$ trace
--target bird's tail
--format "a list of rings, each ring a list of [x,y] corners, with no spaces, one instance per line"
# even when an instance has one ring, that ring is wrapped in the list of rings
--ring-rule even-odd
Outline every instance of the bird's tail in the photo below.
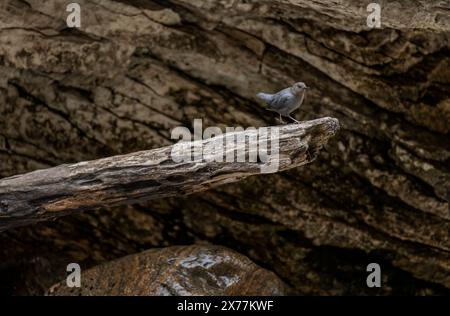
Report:
[[[263,93],[262,92],[255,95],[257,96],[257,97],[267,103],[271,101],[272,97],[272,95],[271,94]]]

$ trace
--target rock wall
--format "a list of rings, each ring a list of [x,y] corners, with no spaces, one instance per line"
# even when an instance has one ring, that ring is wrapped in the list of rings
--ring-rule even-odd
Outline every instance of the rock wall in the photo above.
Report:
[[[81,29],[67,29],[65,1],[12,0],[0,6],[0,176],[8,176],[40,168],[163,146],[171,143],[170,130],[176,126],[191,126],[194,118],[202,118],[205,126],[263,126],[276,123],[276,116],[260,107],[254,93],[275,91],[302,80],[312,88],[296,118],[304,120],[327,116],[339,118],[341,130],[313,164],[287,172],[249,179],[186,198],[163,199],[151,203],[85,213],[2,233],[0,243],[0,288],[2,293],[41,294],[64,275],[67,262],[80,262],[85,268],[152,247],[201,243],[225,245],[245,255],[282,278],[298,294],[450,294],[450,217],[448,205],[450,174],[450,1],[382,1],[382,29],[366,28],[366,6],[370,1],[240,1],[213,0],[133,1],[79,1],[82,11]],[[366,286],[366,266],[372,261],[381,264],[384,286],[373,290]]]

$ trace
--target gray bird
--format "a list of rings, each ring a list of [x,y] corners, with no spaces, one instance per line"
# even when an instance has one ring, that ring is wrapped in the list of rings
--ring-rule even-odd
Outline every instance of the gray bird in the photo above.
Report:
[[[286,123],[282,120],[282,116],[287,117],[298,123],[301,123],[293,118],[290,114],[295,110],[299,108],[304,100],[305,94],[308,87],[302,82],[297,82],[292,86],[288,88],[282,90],[274,94],[262,93],[258,93],[256,96],[262,100],[267,103],[267,109],[279,113],[281,123]]]

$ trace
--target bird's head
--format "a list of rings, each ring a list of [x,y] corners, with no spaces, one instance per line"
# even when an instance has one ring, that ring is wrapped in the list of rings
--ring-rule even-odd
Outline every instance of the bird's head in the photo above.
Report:
[[[303,92],[308,88],[305,83],[301,82],[298,82],[294,84],[291,89],[294,94],[299,94]]]

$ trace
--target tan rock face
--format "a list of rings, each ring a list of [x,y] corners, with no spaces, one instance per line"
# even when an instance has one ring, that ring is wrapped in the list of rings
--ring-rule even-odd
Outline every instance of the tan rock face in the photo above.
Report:
[[[275,116],[258,106],[255,94],[260,91],[275,92],[299,80],[312,87],[301,109],[295,113],[295,119],[308,120],[326,116],[338,118],[342,129],[311,165],[284,173],[252,178],[182,199],[178,197],[109,210],[93,211],[2,233],[0,241],[0,283],[11,294],[41,293],[64,277],[66,264],[73,261],[90,267],[150,248],[202,242],[227,246],[238,251],[275,272],[299,294],[335,295],[450,294],[450,216],[448,203],[450,183],[450,112],[449,108],[450,64],[449,0],[406,0],[372,1],[381,3],[381,29],[367,29],[367,5],[372,0],[248,0],[82,1],[82,27],[78,32],[66,29],[64,0],[1,0],[0,5],[0,176],[4,177],[57,165],[171,145],[170,130],[177,126],[191,126],[193,119],[202,118],[205,126],[266,126],[275,124]],[[381,264],[384,286],[376,289],[366,287],[366,265],[372,261]],[[37,271],[36,258],[52,264]]]
[[[65,280],[51,287],[48,292],[49,295],[284,295],[286,288],[282,281],[273,273],[258,266],[245,256],[226,248],[217,246],[195,246],[177,246],[159,249],[153,249],[137,254],[128,256],[93,268],[81,273],[81,288],[68,288]]]

